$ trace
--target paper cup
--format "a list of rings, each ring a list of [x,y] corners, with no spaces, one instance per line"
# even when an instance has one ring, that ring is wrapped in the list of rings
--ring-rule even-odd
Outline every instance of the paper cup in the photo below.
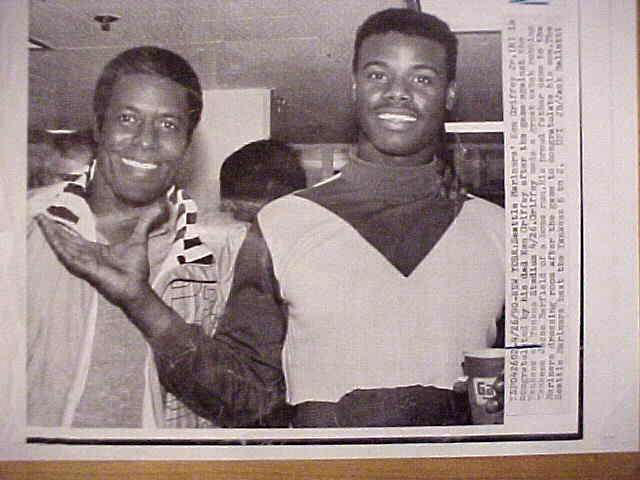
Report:
[[[472,416],[472,420],[474,424],[500,424],[504,423],[504,412],[488,413],[485,408],[488,400],[494,398],[495,394],[493,386],[496,379],[504,370],[504,365],[505,349],[491,348],[487,349],[477,350],[464,353],[463,371],[468,378],[467,387]]]

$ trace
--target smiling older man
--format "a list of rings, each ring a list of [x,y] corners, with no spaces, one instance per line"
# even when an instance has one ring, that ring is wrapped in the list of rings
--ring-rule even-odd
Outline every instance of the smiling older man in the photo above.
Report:
[[[215,272],[212,255],[201,243],[197,233],[195,203],[174,183],[202,111],[202,93],[198,77],[185,60],[170,51],[154,47],[140,47],[125,51],[108,63],[97,82],[94,99],[96,157],[89,170],[70,181],[31,199],[32,215],[44,214],[78,235],[110,245],[130,237],[135,230],[149,239],[145,283],[149,278],[158,294],[186,319],[210,331],[215,300]],[[28,344],[27,348],[28,424],[39,426],[90,427],[197,426],[210,424],[187,411],[178,401],[161,391],[143,338],[121,311],[88,284],[67,272],[33,221],[28,230]],[[163,211],[160,222],[149,218],[139,223],[141,216],[151,210],[155,219]],[[111,254],[122,257],[126,253],[115,249]]]

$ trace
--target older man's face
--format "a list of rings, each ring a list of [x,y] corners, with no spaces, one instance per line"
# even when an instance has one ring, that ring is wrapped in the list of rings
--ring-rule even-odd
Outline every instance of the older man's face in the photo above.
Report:
[[[112,97],[101,130],[95,135],[98,142],[97,169],[115,197],[126,204],[143,205],[151,203],[164,194],[173,183],[189,144],[189,106],[187,89],[168,79],[153,75],[141,74],[132,74],[121,77],[115,84]]]
[[[447,67],[445,47],[430,39],[391,32],[369,36],[362,44],[354,77],[357,119],[359,124],[359,155],[366,160],[392,165],[416,165],[430,162],[439,147],[441,132],[447,109],[453,101],[453,85],[449,84],[446,77]]]

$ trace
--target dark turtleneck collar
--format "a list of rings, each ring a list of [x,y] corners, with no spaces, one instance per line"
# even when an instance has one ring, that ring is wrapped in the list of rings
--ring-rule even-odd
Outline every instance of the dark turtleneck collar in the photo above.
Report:
[[[370,198],[383,198],[391,202],[409,202],[425,198],[438,198],[443,182],[444,166],[441,160],[437,158],[427,165],[411,166],[388,166],[365,161],[353,155],[350,162],[342,170],[341,177],[354,188],[358,189],[362,188]]]
[[[393,167],[370,163],[354,156],[337,178],[300,192],[296,195],[319,204],[347,222],[407,278],[437,243],[460,211],[464,198],[450,199],[443,186],[443,164],[437,159],[429,164],[415,167]]]

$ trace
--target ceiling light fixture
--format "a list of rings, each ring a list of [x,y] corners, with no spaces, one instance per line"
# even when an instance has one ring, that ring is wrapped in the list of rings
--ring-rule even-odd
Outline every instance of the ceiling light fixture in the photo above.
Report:
[[[76,129],[45,129],[45,132],[55,135],[61,135],[72,134],[78,132],[78,130]]]
[[[120,19],[120,17],[116,15],[108,14],[103,14],[97,15],[93,19],[101,25],[101,31],[111,31],[111,24],[116,21]]]

